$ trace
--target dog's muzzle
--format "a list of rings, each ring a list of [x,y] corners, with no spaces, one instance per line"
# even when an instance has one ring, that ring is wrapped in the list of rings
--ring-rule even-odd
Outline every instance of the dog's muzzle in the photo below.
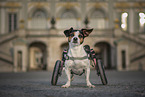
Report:
[[[76,37],[73,38],[73,43],[78,43],[78,38]]]

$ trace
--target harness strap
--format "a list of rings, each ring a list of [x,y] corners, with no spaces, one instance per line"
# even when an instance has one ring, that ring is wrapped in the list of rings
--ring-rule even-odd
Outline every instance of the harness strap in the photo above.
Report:
[[[88,59],[88,56],[80,57],[69,57],[67,54],[66,59],[67,60],[81,60]]]

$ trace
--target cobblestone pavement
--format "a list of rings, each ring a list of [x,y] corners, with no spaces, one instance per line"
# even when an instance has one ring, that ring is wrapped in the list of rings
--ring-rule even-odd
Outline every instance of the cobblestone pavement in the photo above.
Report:
[[[95,71],[92,70],[91,72],[90,81],[97,87],[93,88],[88,88],[86,85],[84,73],[82,76],[79,76],[75,75],[75,77],[70,88],[61,88],[61,85],[65,84],[66,80],[66,76],[64,72],[63,73],[61,77],[59,79],[58,84],[57,86],[53,86],[50,84],[51,78],[51,72],[41,71],[37,72],[17,73],[0,73],[0,97],[145,97],[145,72],[125,71],[120,72],[116,71],[106,71],[107,76],[108,80],[108,85],[102,85],[102,84],[99,77],[97,76]]]

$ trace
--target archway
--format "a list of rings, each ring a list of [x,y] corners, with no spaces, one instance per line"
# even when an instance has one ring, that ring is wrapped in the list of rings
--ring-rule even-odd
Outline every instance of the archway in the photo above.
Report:
[[[31,43],[29,46],[29,70],[46,70],[47,66],[47,58],[46,60],[47,56],[46,45],[44,43],[40,42],[33,42],[35,43]]]
[[[36,30],[48,29],[49,28],[49,24],[47,19],[49,16],[48,10],[42,7],[43,8],[37,8],[33,7],[29,12],[28,10],[28,16],[30,19],[28,22],[28,27],[31,29],[36,29],[34,30],[38,29]]]
[[[95,46],[96,55],[101,58],[105,68],[107,69],[111,69],[112,67],[111,63],[112,65],[111,58],[111,47],[109,43],[105,42],[98,42],[100,43],[96,43]]]

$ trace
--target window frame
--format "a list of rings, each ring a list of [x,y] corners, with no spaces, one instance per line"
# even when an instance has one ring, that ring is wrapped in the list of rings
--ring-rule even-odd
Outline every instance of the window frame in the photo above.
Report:
[[[12,12],[8,13],[8,32],[10,33],[17,30],[18,26],[18,16],[16,12]]]

